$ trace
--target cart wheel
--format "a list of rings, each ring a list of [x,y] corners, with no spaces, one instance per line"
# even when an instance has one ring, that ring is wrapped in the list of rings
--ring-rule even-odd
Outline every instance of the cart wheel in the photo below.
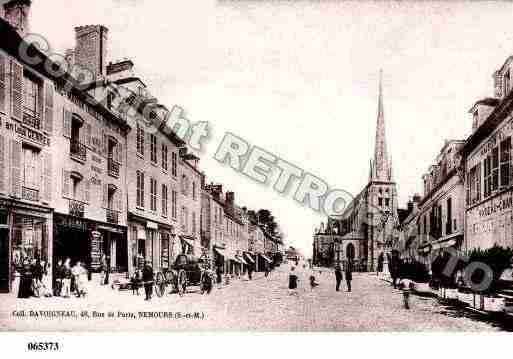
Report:
[[[178,281],[177,279],[178,285],[178,292],[180,296],[183,296],[184,295],[186,290],[187,282],[186,272],[182,269],[181,269],[178,274]]]
[[[164,276],[162,272],[158,272],[156,277],[155,290],[158,297],[162,297],[165,294],[166,284]]]

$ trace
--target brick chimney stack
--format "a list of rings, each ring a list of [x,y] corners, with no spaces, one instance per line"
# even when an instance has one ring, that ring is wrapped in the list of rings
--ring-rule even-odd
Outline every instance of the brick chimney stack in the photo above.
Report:
[[[106,77],[107,71],[107,62],[106,60],[108,52],[108,29],[102,25],[87,25],[85,26],[75,27],[76,45],[74,56],[75,64],[84,67],[92,72],[96,80],[103,79]]]
[[[5,2],[2,7],[1,16],[13,26],[22,38],[28,33],[30,32],[30,13],[32,1],[30,0],[13,0]]]

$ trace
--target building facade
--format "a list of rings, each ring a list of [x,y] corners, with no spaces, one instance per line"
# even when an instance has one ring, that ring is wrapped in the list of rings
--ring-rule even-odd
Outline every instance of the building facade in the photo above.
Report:
[[[513,97],[511,77],[513,70],[513,57],[509,57],[501,67],[494,74],[494,98],[488,98],[477,101],[471,109],[473,131],[462,150],[465,166],[465,209],[466,221],[464,250],[469,251],[477,248],[488,249],[496,245],[508,248],[513,248],[512,223],[513,219],[512,200],[511,138],[513,131]]]

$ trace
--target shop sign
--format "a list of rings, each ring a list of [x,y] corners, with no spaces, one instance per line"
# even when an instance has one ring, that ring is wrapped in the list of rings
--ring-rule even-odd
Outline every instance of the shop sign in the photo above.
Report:
[[[509,191],[506,196],[501,198],[497,198],[487,203],[482,207],[477,210],[480,218],[486,217],[496,213],[500,213],[504,211],[512,208],[513,203],[513,199]]]
[[[31,129],[21,124],[14,123],[10,122],[5,122],[5,126],[7,130],[13,131],[21,136],[26,138],[43,146],[50,146],[50,139],[46,136],[41,133]]]

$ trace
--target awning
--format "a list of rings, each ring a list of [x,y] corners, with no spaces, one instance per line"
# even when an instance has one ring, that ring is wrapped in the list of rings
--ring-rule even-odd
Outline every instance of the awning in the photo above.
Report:
[[[182,236],[181,234],[180,239],[183,241],[188,245],[191,247],[194,247],[194,243],[193,239],[185,236]]]
[[[244,259],[242,256],[237,256],[236,258],[241,264],[248,265],[248,264]]]
[[[272,260],[265,256],[266,255],[261,254],[261,257],[269,263],[272,263]]]
[[[244,254],[249,262],[251,263],[255,263],[255,261],[252,256],[248,253],[245,252]]]
[[[214,248],[214,249],[217,253],[223,257],[227,257],[226,250],[215,247]]]
[[[434,244],[433,247],[434,250],[446,248],[455,246],[457,242],[455,239],[451,239],[451,240],[443,242],[437,243]]]

